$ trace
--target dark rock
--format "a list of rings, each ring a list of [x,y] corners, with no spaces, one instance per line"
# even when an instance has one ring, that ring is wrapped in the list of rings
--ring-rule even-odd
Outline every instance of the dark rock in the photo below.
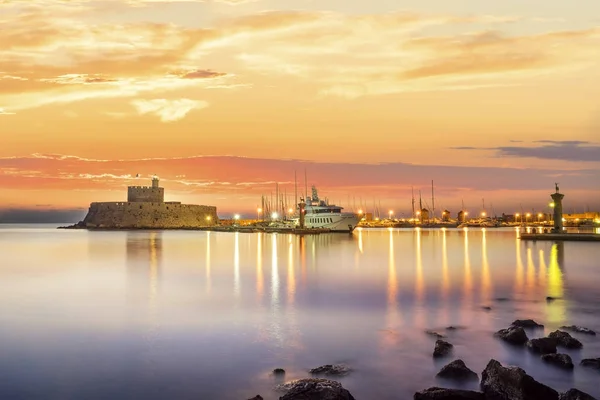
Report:
[[[435,331],[431,330],[426,330],[425,333],[431,336],[433,336],[437,338],[438,339],[442,339],[446,337],[446,336]]]
[[[247,400],[264,400],[262,396],[258,395],[257,395],[254,397]]]
[[[425,390],[415,393],[414,400],[485,400],[483,393],[473,391],[453,389],[449,389],[436,387],[432,387]]]
[[[572,326],[561,326],[560,329],[562,329],[571,331],[584,334],[592,335],[596,335],[596,332],[592,330],[587,328],[574,325],[570,325]]]
[[[478,380],[478,375],[474,371],[470,370],[462,360],[458,359],[448,364],[441,369],[437,376],[443,378],[461,380]]]
[[[465,329],[467,328],[463,326],[449,326],[445,328],[446,330],[453,331]]]
[[[560,394],[559,400],[596,400],[595,398],[588,394],[576,389],[570,389],[570,390],[564,393]]]
[[[346,375],[351,371],[349,367],[343,364],[333,364],[335,365],[328,364],[311,369],[308,371],[312,374],[318,375],[337,376],[342,376]]]
[[[533,320],[529,319],[525,320],[515,320],[511,325],[513,326],[531,329],[538,328],[542,328],[545,326],[537,323]]]
[[[348,390],[344,389],[340,383],[332,380],[317,378],[307,378],[293,381],[277,386],[275,390],[285,391],[286,393],[278,399],[280,400],[355,400]]]
[[[481,308],[486,311],[491,311],[492,309],[492,307],[488,306],[482,306]]]
[[[528,342],[528,338],[523,328],[521,327],[512,326],[506,329],[502,329],[494,334],[503,340],[513,344],[522,345]]]
[[[485,400],[558,400],[558,394],[555,390],[536,381],[522,369],[518,367],[504,367],[497,361],[492,359],[488,364],[482,373],[481,387],[485,395]]]
[[[510,299],[505,297],[499,297],[495,299],[498,302],[505,302],[510,301]]]
[[[547,296],[546,299],[547,302],[551,302],[553,301],[563,299],[561,298],[554,297],[550,296]]]
[[[545,354],[541,356],[542,360],[551,364],[555,365],[564,369],[568,369],[572,370],[574,367],[572,360],[570,356],[566,354],[562,354],[558,353],[559,354]]]
[[[583,359],[580,364],[580,365],[596,369],[600,369],[600,358],[596,358],[594,359]]]
[[[536,353],[543,354],[557,353],[556,344],[556,340],[551,338],[538,338],[536,339],[532,339],[527,342],[527,345],[529,349]]]
[[[569,349],[579,349],[583,347],[582,343],[578,340],[572,337],[569,333],[557,330],[558,331],[551,332],[548,336],[556,341],[557,345],[565,347]]]
[[[281,368],[277,368],[273,370],[273,374],[276,375],[283,375],[287,372],[283,369]]]
[[[435,344],[435,346],[433,354],[434,357],[442,357],[448,355],[452,351],[453,345],[445,341],[441,340],[437,340]]]

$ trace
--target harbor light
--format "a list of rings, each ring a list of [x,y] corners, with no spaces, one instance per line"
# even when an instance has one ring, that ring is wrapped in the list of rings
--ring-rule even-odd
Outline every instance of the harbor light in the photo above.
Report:
[[[274,214],[273,212],[271,216],[272,218],[273,219],[277,219],[278,217],[278,215],[275,211]]]
[[[391,218],[393,214],[393,211],[392,210],[388,210],[390,211],[388,212],[390,217]]]
[[[240,219],[240,215],[239,214],[235,214],[234,217],[235,220],[239,220]]]
[[[543,216],[543,214],[542,213],[538,213],[538,223]]]
[[[362,215],[363,214],[363,210],[361,209],[359,209],[358,212],[358,214]]]
[[[553,202],[549,203],[549,206],[552,208],[556,207],[555,206],[555,204],[556,203]]]
[[[289,214],[292,214],[293,213],[293,209],[291,208],[289,208],[288,211]]]
[[[486,212],[481,212],[481,216],[484,217],[486,216]]]
[[[206,220],[209,221],[211,220],[211,216],[210,215],[206,217]]]

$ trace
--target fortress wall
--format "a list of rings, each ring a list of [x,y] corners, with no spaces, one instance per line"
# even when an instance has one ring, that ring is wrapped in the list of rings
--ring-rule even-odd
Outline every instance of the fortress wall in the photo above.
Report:
[[[193,228],[214,225],[217,221],[216,207],[212,206],[194,205],[175,203],[162,203],[124,202],[95,202],[91,204],[83,223],[86,227],[95,228],[110,228],[114,229],[143,228],[169,229],[178,228]]]
[[[164,188],[158,187],[136,186],[128,186],[128,202],[140,202],[159,203],[164,202]]]

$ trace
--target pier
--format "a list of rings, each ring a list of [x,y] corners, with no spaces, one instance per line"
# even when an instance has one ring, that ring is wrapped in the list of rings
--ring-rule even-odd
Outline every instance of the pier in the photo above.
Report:
[[[591,241],[600,242],[600,235],[593,233],[523,233],[518,237],[522,240],[531,240],[535,241],[539,240],[552,241],[584,241],[586,242]]]

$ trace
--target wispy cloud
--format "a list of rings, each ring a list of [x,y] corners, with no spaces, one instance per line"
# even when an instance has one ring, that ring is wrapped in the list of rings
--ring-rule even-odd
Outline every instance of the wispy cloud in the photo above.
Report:
[[[15,114],[10,112],[9,112],[5,110],[6,109],[0,107],[0,115],[10,115]]]
[[[467,146],[451,147],[455,150],[475,150],[492,151],[498,157],[509,157],[532,158],[551,160],[556,160],[578,162],[591,162],[600,163],[600,144],[585,141],[571,140],[567,141],[545,140],[539,140],[532,142],[539,145],[504,146],[494,147],[471,147]],[[514,143],[522,143],[522,141],[510,141]]]
[[[132,103],[140,114],[154,114],[160,117],[162,122],[173,122],[182,119],[191,111],[195,109],[200,109],[208,107],[208,102],[195,100],[185,99],[170,100],[164,99],[154,99],[150,100],[135,100]]]

